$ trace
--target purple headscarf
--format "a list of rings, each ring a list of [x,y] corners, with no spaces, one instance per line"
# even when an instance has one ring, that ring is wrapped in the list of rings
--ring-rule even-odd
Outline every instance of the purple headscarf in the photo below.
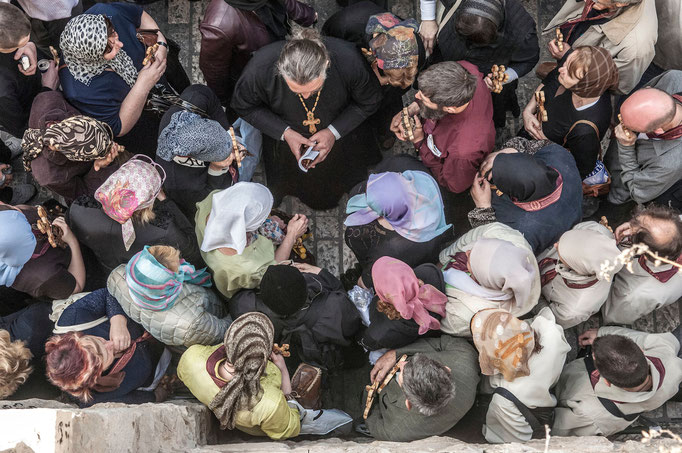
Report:
[[[366,193],[354,196],[348,201],[346,213],[350,214],[344,222],[346,226],[365,225],[381,217],[385,218],[400,236],[415,242],[427,242],[445,232],[451,225],[445,222],[443,202],[438,185],[432,177],[425,172],[409,170],[401,173],[389,172],[370,175],[367,185]]]

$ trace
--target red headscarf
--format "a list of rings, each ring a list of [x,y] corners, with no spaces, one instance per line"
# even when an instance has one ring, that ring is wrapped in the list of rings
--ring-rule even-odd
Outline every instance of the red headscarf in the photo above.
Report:
[[[372,277],[376,293],[381,300],[390,303],[399,312],[403,319],[413,319],[419,326],[419,334],[422,335],[429,330],[440,330],[440,322],[429,314],[429,310],[444,317],[447,296],[431,285],[418,280],[413,270],[405,263],[394,258],[384,256],[375,262],[372,268]]]

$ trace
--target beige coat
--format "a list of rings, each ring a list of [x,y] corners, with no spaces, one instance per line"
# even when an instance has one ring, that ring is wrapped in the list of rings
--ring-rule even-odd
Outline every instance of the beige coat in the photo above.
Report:
[[[658,39],[655,49],[654,63],[665,70],[675,69],[682,70],[682,2],[679,0],[656,0],[656,8],[658,20]]]
[[[611,281],[599,279],[597,274],[582,275],[566,266],[559,266],[549,265],[540,270],[544,274],[553,269],[557,270],[557,276],[551,281],[542,287],[542,296],[548,303],[556,318],[558,324],[567,329],[586,321],[594,314],[598,312],[607,299],[611,286]],[[604,235],[604,241],[611,241],[615,243],[614,235],[605,226],[593,221],[578,223],[572,230],[589,230],[596,231]],[[546,258],[559,259],[556,247],[552,247],[538,256],[538,263]],[[569,287],[568,284],[582,284],[596,280],[599,280],[591,286],[586,288]],[[614,261],[615,256],[597,258],[601,259]],[[591,250],[585,250],[585,254],[589,254]]]
[[[651,334],[618,327],[601,327],[598,332],[599,336],[614,334],[626,336],[633,340],[644,352],[646,356],[655,357],[661,360],[665,368],[664,380],[661,384],[661,375],[654,365],[649,361],[650,372],[653,379],[652,390],[643,392],[629,392],[615,386],[606,384],[601,378],[593,389],[582,358],[574,361],[564,368],[555,392],[558,402],[552,434],[556,436],[566,436],[611,435],[625,429],[632,423],[609,413],[599,401],[598,396],[618,402],[617,406],[623,414],[633,414],[657,409],[678,392],[682,376],[682,360],[676,356],[681,345],[672,333]]]
[[[554,407],[557,399],[550,393],[550,389],[555,386],[560,376],[567,354],[571,348],[565,339],[563,329],[555,322],[555,318],[550,309],[545,306],[535,317],[531,325],[534,331],[539,334],[542,350],[529,358],[530,375],[517,378],[512,382],[505,381],[501,374],[483,377],[482,392],[491,393],[498,387],[506,388],[531,410],[540,407]],[[492,443],[523,442],[530,440],[532,436],[532,428],[521,413],[513,403],[500,395],[494,394],[490,403],[483,428],[483,433],[487,441]]]
[[[441,331],[453,335],[471,337],[470,322],[474,314],[481,310],[489,308],[503,308],[509,310],[513,316],[519,317],[527,313],[537,304],[540,294],[540,280],[536,261],[532,249],[521,233],[514,229],[499,222],[495,222],[477,227],[467,233],[441,252],[439,256],[440,263],[444,266],[449,260],[449,256],[459,252],[464,252],[472,249],[477,240],[483,238],[493,238],[507,241],[526,251],[528,260],[534,264],[536,277],[531,288],[530,296],[527,300],[521,301],[510,300],[504,301],[491,301],[464,292],[448,285],[445,292],[448,297],[448,301],[446,305],[446,315],[441,321]]]
[[[625,268],[621,269],[613,278],[613,283],[606,302],[602,308],[604,323],[609,324],[630,324],[658,308],[674,303],[682,296],[682,274],[678,273],[665,283],[660,282],[640,266],[638,262],[634,260],[631,273]],[[660,272],[670,269],[672,265],[664,264],[656,266],[651,262],[646,263],[653,272]]]
[[[609,51],[619,71],[619,82],[618,91],[622,94],[628,94],[639,81],[654,57],[654,49],[657,39],[658,22],[656,15],[656,5],[654,0],[643,0],[639,3],[623,9],[618,15],[607,22],[600,25],[593,25],[581,36],[574,42],[573,47],[588,45],[602,47]],[[555,28],[568,21],[580,17],[584,6],[584,1],[568,0],[543,31],[543,33],[553,33]]]

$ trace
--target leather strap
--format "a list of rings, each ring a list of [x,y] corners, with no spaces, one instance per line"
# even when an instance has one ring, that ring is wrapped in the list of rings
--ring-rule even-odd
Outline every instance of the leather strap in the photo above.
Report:
[[[597,397],[601,404],[608,412],[614,416],[625,420],[631,422],[639,417],[640,413],[624,414],[612,400],[600,397]],[[594,372],[598,372],[595,367],[590,350],[587,355],[584,359],[585,366],[588,373],[588,380],[589,378],[592,385],[592,381],[591,377]],[[594,388],[594,385],[591,386]]]
[[[496,387],[493,394],[497,394],[512,402],[530,425],[533,432],[533,438],[541,434],[544,438],[544,423],[540,422],[533,412],[533,410],[529,408],[524,404],[512,393],[508,389],[501,387]],[[553,413],[553,407],[551,408],[538,408],[535,410],[545,410]]]
[[[457,0],[455,4],[453,6],[446,14],[441,21],[439,25],[438,30],[436,34],[436,41],[445,25],[449,22],[462,1],[463,0]]]
[[[577,125],[582,124],[590,125],[599,139],[599,131],[597,126],[592,121],[586,120],[579,120],[574,123],[566,134],[563,141],[562,146],[565,146],[569,135],[574,129]],[[600,146],[599,156],[599,160],[602,160],[603,152]]]

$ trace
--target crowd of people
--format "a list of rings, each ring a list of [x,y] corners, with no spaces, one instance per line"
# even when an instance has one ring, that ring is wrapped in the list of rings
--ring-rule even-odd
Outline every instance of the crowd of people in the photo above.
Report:
[[[381,440],[408,441],[448,432],[475,406],[484,410],[478,425],[488,443],[521,442],[545,435],[545,425],[557,436],[612,435],[673,398],[682,402],[681,332],[647,333],[628,328],[637,320],[682,298],[682,11],[679,0],[568,0],[544,30],[552,60],[541,63],[537,24],[519,0],[420,0],[420,20],[397,17],[384,1],[350,0],[321,25],[313,7],[296,0],[211,0],[201,23],[200,67],[207,85],[192,84],[179,59],[180,46],[163,34],[154,18],[135,2],[3,0],[0,9],[0,399],[12,396],[32,374],[41,373],[69,400],[83,407],[102,402],[161,402],[178,392],[187,391],[212,410],[222,427],[273,439],[354,431]],[[347,193],[344,239],[358,262],[339,277],[320,267],[306,248],[312,225],[306,215],[278,210],[284,196],[294,196],[314,210],[333,209]],[[321,398],[331,375],[370,362],[369,386],[356,389],[365,413],[355,419]],[[540,82],[527,105],[519,105],[518,80],[534,70]],[[509,115],[523,118],[515,137],[502,141]],[[408,154],[392,155],[396,139],[410,145]],[[251,181],[257,166],[263,164],[266,185]],[[22,185],[13,176],[22,170],[29,175]]]

